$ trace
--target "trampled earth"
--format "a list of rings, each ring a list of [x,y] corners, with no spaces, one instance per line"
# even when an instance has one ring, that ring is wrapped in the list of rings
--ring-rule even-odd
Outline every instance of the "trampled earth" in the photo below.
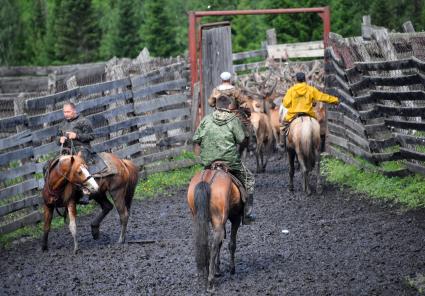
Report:
[[[256,198],[255,205],[258,221],[250,226],[242,226],[238,233],[236,257],[236,275],[230,275],[228,271],[229,255],[226,238],[222,252],[222,265],[223,275],[217,279],[216,295],[417,295],[418,291],[410,287],[407,279],[425,273],[425,210],[407,211],[390,204],[374,201],[329,184],[325,185],[323,195],[306,197],[301,191],[300,174],[295,175],[297,183],[293,195],[286,191],[288,181],[286,160],[270,162],[265,174],[256,174]],[[126,244],[116,245],[120,229],[118,215],[114,210],[102,223],[100,240],[95,241],[91,238],[90,223],[95,214],[77,219],[80,248],[80,252],[74,256],[72,238],[67,227],[52,231],[49,240],[49,252],[42,252],[38,240],[20,242],[0,252],[0,295],[200,295],[205,294],[197,282],[192,236],[192,222],[186,202],[186,188],[169,190],[169,196],[159,196],[153,199],[134,202],[131,211]]]

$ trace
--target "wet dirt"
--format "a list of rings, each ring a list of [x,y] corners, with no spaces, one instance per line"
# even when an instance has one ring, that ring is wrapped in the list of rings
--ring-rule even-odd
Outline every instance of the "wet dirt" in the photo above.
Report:
[[[253,225],[241,227],[238,234],[236,257],[236,275],[230,275],[228,266],[229,256],[226,238],[222,253],[222,276],[217,279],[215,295],[417,295],[417,291],[408,285],[406,278],[418,274],[425,274],[425,210],[407,211],[388,203],[373,201],[363,196],[325,183],[323,195],[306,197],[301,191],[300,174],[296,173],[295,193],[288,193],[286,189],[288,182],[286,160],[280,160],[269,163],[265,174],[256,174],[256,193],[255,208],[258,221]],[[192,222],[186,202],[186,188],[170,190],[170,196],[159,196],[154,199],[134,202],[131,212],[126,244],[118,246],[119,224],[118,215],[115,210],[102,222],[100,239],[96,242],[91,238],[90,223],[95,214],[82,217],[77,221],[80,247],[80,252],[74,255],[72,251],[72,238],[67,228],[53,231],[49,239],[49,252],[42,252],[38,240],[21,242],[8,249],[0,250],[0,295],[201,295],[206,294],[197,282],[192,237]]]

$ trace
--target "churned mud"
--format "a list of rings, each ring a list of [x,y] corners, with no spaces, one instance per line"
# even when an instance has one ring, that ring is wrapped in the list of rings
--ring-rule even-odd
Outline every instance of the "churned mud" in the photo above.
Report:
[[[406,211],[386,203],[370,201],[363,196],[326,184],[323,195],[306,197],[301,193],[301,185],[297,183],[294,194],[287,193],[287,167],[285,159],[270,163],[265,174],[256,175],[256,212],[259,220],[254,225],[241,227],[238,235],[236,257],[236,274],[232,276],[228,271],[228,261],[227,238],[223,246],[222,257],[223,276],[217,279],[216,295],[417,295],[418,291],[410,287],[407,280],[425,274],[425,210]],[[206,293],[197,285],[192,238],[192,222],[186,202],[186,188],[171,191],[171,196],[159,196],[154,199],[134,202],[131,212],[126,245],[117,245],[119,230],[119,219],[115,211],[107,217],[101,227],[101,239],[95,242],[90,235],[90,222],[94,215],[85,216],[78,220],[80,251],[76,256],[72,252],[72,238],[67,228],[54,231],[50,235],[48,252],[42,252],[38,241],[32,240],[15,244],[9,249],[0,251],[0,295],[201,295]],[[300,181],[300,176],[297,172],[295,180]]]

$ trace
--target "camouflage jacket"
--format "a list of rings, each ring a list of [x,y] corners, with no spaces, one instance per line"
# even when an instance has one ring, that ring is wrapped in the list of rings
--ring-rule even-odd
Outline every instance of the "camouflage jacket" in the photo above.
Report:
[[[249,99],[244,95],[243,95],[239,89],[234,86],[230,84],[222,84],[213,89],[213,90],[209,98],[208,99],[208,105],[215,108],[216,100],[219,96],[224,95],[230,97],[237,108],[242,104],[246,102]]]
[[[241,161],[239,153],[237,149],[237,144],[240,144],[245,139],[245,135],[243,125],[234,113],[225,111],[215,110],[214,112],[204,117],[194,135],[193,140],[194,143],[200,144],[201,148],[201,161],[204,166],[209,166],[213,161],[218,160],[225,161],[232,170],[240,170],[241,166]]]
[[[85,118],[81,116],[77,116],[71,120],[65,120],[59,127],[57,134],[58,138],[62,136],[66,136],[66,132],[74,132],[77,134],[77,138],[73,140],[73,144],[77,151],[78,151],[83,147],[90,150],[90,141],[94,140],[94,135],[93,128],[90,122]],[[71,140],[66,140],[64,144],[64,148],[71,148]],[[60,145],[59,138],[58,140],[58,145]]]

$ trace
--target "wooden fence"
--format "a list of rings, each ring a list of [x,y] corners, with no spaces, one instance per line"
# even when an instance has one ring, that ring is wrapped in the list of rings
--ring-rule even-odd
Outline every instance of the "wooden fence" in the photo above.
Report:
[[[381,38],[375,33],[376,40],[367,41],[358,37],[345,39],[336,35],[331,35],[331,47],[327,48],[325,55],[326,87],[328,92],[337,96],[341,99],[341,104],[337,107],[329,109],[328,118],[330,153],[348,162],[356,163],[354,156],[359,156],[378,165],[388,161],[399,161],[404,164],[405,168],[395,172],[388,172],[392,175],[402,175],[407,171],[425,174],[425,94],[424,90],[425,74],[425,61],[417,58],[414,53],[425,46],[425,33],[405,34],[386,34]]]
[[[44,163],[58,152],[58,147],[55,141],[57,126],[63,119],[62,109],[63,103],[70,100],[76,103],[77,110],[93,123],[97,139],[91,143],[95,151],[111,151],[123,158],[131,158],[140,167],[140,175],[145,176],[152,173],[194,165],[195,161],[189,160],[172,160],[173,157],[180,155],[183,151],[192,149],[188,142],[192,136],[191,100],[187,92],[188,71],[186,63],[181,62],[144,74],[106,82],[78,87],[62,92],[46,96],[25,100],[24,114],[0,119],[0,130],[14,128],[20,131],[9,137],[0,139],[0,233],[7,233],[25,225],[34,223],[42,219],[39,207],[41,202],[39,191],[44,184],[42,169]]]

